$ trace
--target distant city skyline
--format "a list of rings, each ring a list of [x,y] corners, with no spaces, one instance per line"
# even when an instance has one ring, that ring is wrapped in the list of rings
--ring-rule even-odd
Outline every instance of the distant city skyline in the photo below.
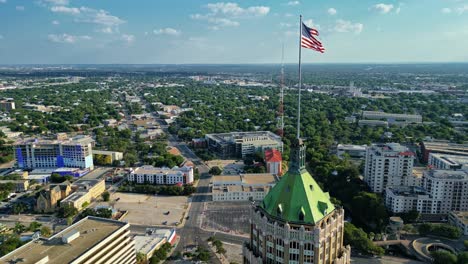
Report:
[[[298,40],[298,24],[299,14],[303,14],[305,23],[318,29],[326,50],[324,55],[307,50],[303,52],[303,63],[400,63],[423,62],[468,62],[468,0],[431,0],[423,1],[365,0],[354,3],[336,0],[304,1],[281,0],[273,1],[260,0],[218,1],[184,1],[180,0],[162,1],[143,0],[139,1],[43,0],[30,1],[24,0],[0,0],[0,64],[212,64],[279,63],[281,59],[281,45],[285,44],[285,63],[297,62]]]

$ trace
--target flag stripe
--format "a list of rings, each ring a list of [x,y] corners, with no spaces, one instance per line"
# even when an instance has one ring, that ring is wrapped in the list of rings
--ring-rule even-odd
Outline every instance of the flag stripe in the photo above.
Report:
[[[304,23],[302,23],[301,32],[301,47],[311,49],[319,52],[324,53],[325,49],[320,41],[313,36],[319,36],[319,34],[318,30],[311,28],[307,27]]]

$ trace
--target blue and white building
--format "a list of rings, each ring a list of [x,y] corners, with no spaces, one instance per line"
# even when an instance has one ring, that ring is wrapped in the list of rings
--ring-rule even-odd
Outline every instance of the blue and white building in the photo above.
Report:
[[[54,140],[49,140],[27,139],[15,143],[14,152],[18,168],[23,169],[50,168],[78,168],[84,170],[92,170],[94,167],[93,162],[92,147],[94,140],[88,136],[78,136],[71,138],[65,138]]]

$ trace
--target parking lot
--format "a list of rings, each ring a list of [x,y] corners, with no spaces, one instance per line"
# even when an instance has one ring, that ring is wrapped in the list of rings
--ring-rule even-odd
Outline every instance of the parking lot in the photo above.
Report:
[[[141,194],[123,193],[117,192],[112,195],[110,204],[114,204],[114,208],[121,211],[128,211],[128,214],[121,220],[127,221],[131,224],[144,225],[160,225],[175,226],[183,217],[188,205],[188,198],[185,196],[158,196]],[[101,202],[98,204],[104,204],[108,205],[109,203],[105,202]]]
[[[249,222],[250,202],[207,202],[202,223],[202,228],[206,230],[213,230],[220,231],[233,234],[242,235],[249,235]]]
[[[223,175],[236,174],[238,174],[242,172],[245,166],[242,160],[236,161],[238,160],[211,160],[213,161],[208,161],[208,165],[210,168],[216,166],[217,166],[223,169]]]

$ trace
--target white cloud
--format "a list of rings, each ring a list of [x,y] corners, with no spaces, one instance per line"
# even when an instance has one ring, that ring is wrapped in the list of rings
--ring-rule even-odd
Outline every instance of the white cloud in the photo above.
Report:
[[[69,0],[43,0],[46,2],[56,5],[67,5],[69,4]]]
[[[396,14],[399,14],[401,11],[401,7],[398,7],[395,11]]]
[[[452,9],[450,8],[443,8],[442,7],[441,12],[445,14],[449,14],[452,13]]]
[[[49,41],[57,43],[67,43],[71,44],[76,42],[80,40],[89,40],[93,39],[89,36],[85,35],[78,36],[74,35],[70,35],[65,33],[60,35],[53,34],[49,34],[48,37]]]
[[[157,29],[153,30],[153,33],[157,35],[163,35],[178,36],[182,33],[181,32],[175,29],[171,28],[160,28],[162,29]]]
[[[220,14],[231,16],[263,16],[268,14],[271,8],[264,6],[253,6],[245,8],[240,7],[237,3],[231,3],[220,2],[216,3],[210,3],[205,6],[210,10],[213,15]]]
[[[329,8],[327,11],[329,15],[336,15],[337,11],[335,8]]]
[[[307,19],[309,20],[304,20],[303,23],[309,27],[313,28],[320,29],[320,25],[319,24],[315,24],[313,20],[311,19]]]
[[[289,13],[287,13],[283,16],[288,17],[293,17],[293,14]]]
[[[0,0],[0,3],[6,3],[8,1],[6,0]]]
[[[122,37],[120,38],[128,44],[132,44],[135,40],[135,36],[130,34],[123,34],[120,36]]]
[[[232,20],[228,18],[220,17],[215,17],[208,14],[206,15],[196,14],[189,16],[193,19],[198,20],[204,20],[212,24],[209,28],[214,30],[218,30],[222,27],[236,27],[240,25],[239,21]]]
[[[58,13],[62,13],[66,14],[77,15],[81,13],[79,8],[72,7],[58,6],[54,6],[49,9],[53,12]]]
[[[59,21],[55,20],[54,19],[51,23],[54,25],[58,25],[61,23]]]
[[[394,7],[393,4],[388,4],[380,3],[375,5],[371,8],[381,13],[382,14],[386,14],[390,12]]]
[[[209,12],[205,14],[196,14],[190,15],[191,18],[197,20],[202,20],[206,21],[210,24],[209,28],[216,30],[222,27],[235,27],[241,24],[236,20],[239,19],[253,17],[258,17],[268,15],[270,8],[266,6],[260,6],[240,7],[237,3],[225,2],[219,2],[217,3],[211,3],[203,6],[209,10]]]
[[[300,1],[290,1],[286,4],[289,6],[295,6],[300,5]]]
[[[25,9],[25,7],[23,6],[16,6],[16,10],[19,11],[24,11]]]
[[[456,7],[456,12],[461,15],[462,14],[466,12],[468,12],[468,4],[464,4],[464,5],[457,8]]]
[[[126,22],[126,21],[118,17],[111,14],[106,10],[100,9],[99,10],[83,6],[79,8],[75,7],[59,6],[53,6],[49,9],[53,12],[65,14],[73,16],[75,22],[87,23],[96,24],[102,27],[96,31],[110,34],[111,33],[118,33],[119,31],[118,26]]]
[[[86,7],[80,7],[80,10],[83,16],[83,17],[79,18],[78,21],[98,24],[106,26],[117,26],[121,24],[125,23],[125,21],[116,16],[112,15],[107,11],[102,9],[98,10]]]
[[[114,29],[111,27],[104,27],[99,30],[97,31],[99,32],[108,34],[112,34],[114,33]]]
[[[340,19],[338,21],[337,19],[334,29],[334,31],[342,33],[352,32],[358,34],[362,32],[364,25],[361,23],[353,23],[353,22]]]
[[[289,23],[280,22],[280,24],[279,24],[281,28],[288,28],[293,27],[293,24]]]

